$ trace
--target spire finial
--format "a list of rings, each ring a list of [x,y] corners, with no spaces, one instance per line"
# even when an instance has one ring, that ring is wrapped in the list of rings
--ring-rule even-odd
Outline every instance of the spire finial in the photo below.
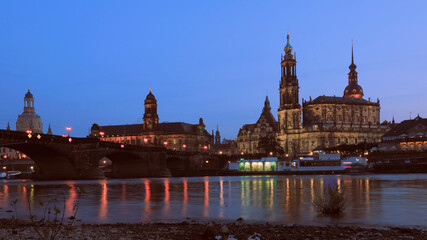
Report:
[[[353,51],[353,38],[352,41],[352,64],[354,64]]]
[[[10,129],[9,121],[7,125],[7,130],[11,130]]]
[[[289,32],[287,32],[287,43],[289,43]]]
[[[152,89],[150,88],[149,90],[151,94],[152,90]]]

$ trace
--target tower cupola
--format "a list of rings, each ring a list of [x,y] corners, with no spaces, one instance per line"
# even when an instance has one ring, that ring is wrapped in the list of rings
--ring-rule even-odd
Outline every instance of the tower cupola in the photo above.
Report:
[[[149,93],[146,97],[145,102],[144,100],[145,112],[143,118],[143,130],[146,131],[153,131],[157,129],[157,127],[159,119],[157,112],[157,101],[155,97],[152,93],[151,88]]]

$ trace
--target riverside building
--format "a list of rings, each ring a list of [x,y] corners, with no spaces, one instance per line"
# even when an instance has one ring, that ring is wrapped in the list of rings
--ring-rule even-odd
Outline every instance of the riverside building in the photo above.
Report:
[[[207,132],[202,118],[200,118],[198,124],[193,124],[181,122],[167,122],[159,123],[159,117],[157,113],[157,101],[150,88],[149,94],[146,97],[144,104],[145,110],[142,124],[118,125],[100,126],[97,124],[93,124],[91,130],[91,137],[99,137],[102,141],[106,141],[130,144],[139,145],[147,144],[154,145],[164,145],[167,149],[183,151],[209,151],[213,143],[213,136]]]

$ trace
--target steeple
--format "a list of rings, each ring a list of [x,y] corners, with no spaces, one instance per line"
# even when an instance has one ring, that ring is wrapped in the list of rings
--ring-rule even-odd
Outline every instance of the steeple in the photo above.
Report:
[[[280,105],[278,111],[279,124],[279,128],[281,131],[285,131],[293,129],[299,129],[301,126],[301,106],[299,103],[299,85],[296,73],[296,58],[292,54],[293,48],[290,44],[290,37],[288,32],[287,37],[287,43],[284,49],[285,53],[285,57],[284,55],[281,62],[281,79],[279,87],[280,95]],[[270,104],[267,96],[264,109],[266,110],[270,110]]]
[[[268,95],[267,95],[265,100],[264,105],[263,111],[270,111],[271,110],[270,103],[269,98],[268,100]]]
[[[217,125],[217,129],[215,135],[214,144],[220,144],[221,142],[220,131],[219,133],[218,123]]]
[[[289,32],[287,35],[287,44],[284,49],[285,53],[286,53],[281,62],[281,70],[280,93],[280,105],[279,109],[290,108],[300,108],[299,101],[299,87],[298,80],[296,74],[296,60],[292,54],[293,47],[290,45],[289,36]]]
[[[362,98],[364,94],[363,95],[363,91],[362,86],[358,85],[358,74],[356,71],[357,66],[354,63],[354,61],[353,40],[352,42],[351,51],[351,63],[349,67],[350,71],[348,74],[348,86],[345,88],[344,93],[344,97],[351,98]]]
[[[8,121],[7,128],[7,130],[10,131],[10,126]]]
[[[353,76],[352,81],[353,79],[356,83],[357,85],[357,72],[354,70],[358,67],[354,64],[354,57],[353,46],[353,42],[352,40],[352,44],[351,59],[351,63],[349,67],[350,71],[349,76],[349,85],[350,83],[350,73],[355,73],[355,76]]]
[[[49,125],[47,133],[48,135],[52,135],[52,132],[50,122]]]

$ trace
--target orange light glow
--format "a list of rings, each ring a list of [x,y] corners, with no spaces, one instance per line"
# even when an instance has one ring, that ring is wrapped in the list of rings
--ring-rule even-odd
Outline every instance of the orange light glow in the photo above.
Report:
[[[165,194],[164,203],[164,209],[167,213],[169,211],[170,205],[170,186],[169,179],[165,178],[164,181]]]
[[[102,191],[101,195],[100,204],[99,216],[101,219],[105,219],[107,214],[107,207],[108,203],[107,196],[107,186],[105,182],[103,185],[102,183]]]
[[[183,200],[183,206],[182,215],[185,216],[187,215],[187,211],[188,197],[188,183],[187,179],[184,179],[183,182],[183,195],[184,193]]]
[[[66,206],[66,211],[67,215],[68,215],[72,216],[73,214],[74,203],[75,203],[77,192],[76,194],[76,190],[74,184],[66,184],[70,187],[69,192],[69,197],[65,204]]]
[[[103,132],[101,132],[99,133],[102,138],[105,134],[104,132]]]
[[[144,220],[147,221],[149,220],[149,216],[151,211],[150,204],[150,194],[151,196],[150,187],[150,180],[146,179],[144,181],[145,191],[145,195],[144,204],[145,202],[144,212],[143,217],[144,215]]]
[[[220,183],[220,205],[223,206],[224,206],[224,202],[223,191],[223,181],[221,178]]]
[[[203,217],[208,217],[209,215],[209,210],[208,212],[209,208],[209,182],[208,177],[205,177],[204,183],[205,187],[204,202],[204,206],[205,206],[203,215],[205,216]]]

